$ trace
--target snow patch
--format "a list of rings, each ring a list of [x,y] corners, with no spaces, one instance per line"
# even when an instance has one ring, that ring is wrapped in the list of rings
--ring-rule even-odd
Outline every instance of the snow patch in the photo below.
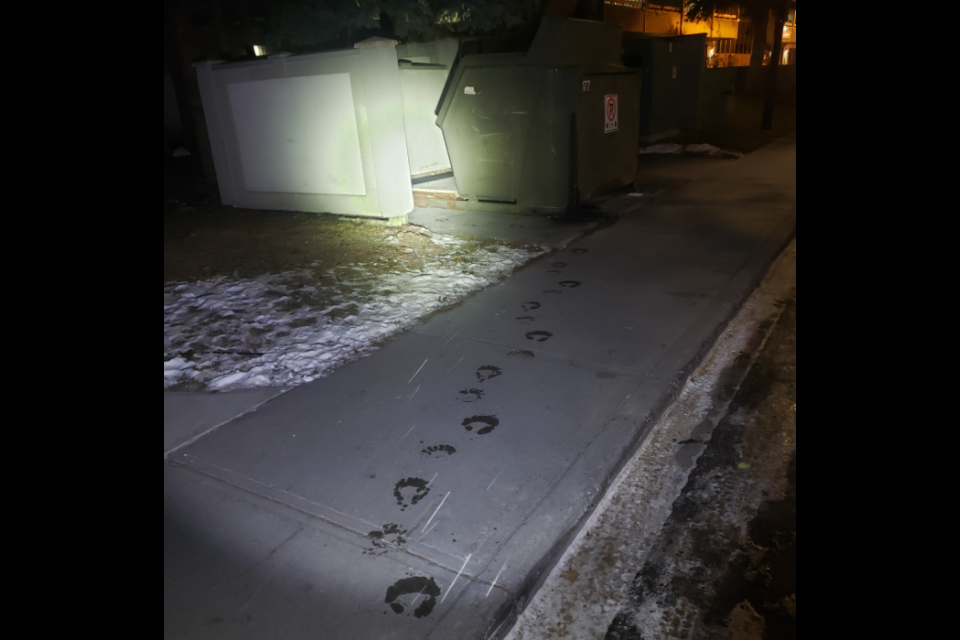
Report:
[[[640,150],[640,155],[650,155],[654,154],[665,155],[677,155],[684,154],[708,157],[734,159],[743,157],[742,153],[735,151],[727,151],[711,145],[705,144],[693,144],[685,146],[678,144],[658,144]]]
[[[683,145],[675,144],[659,144],[648,147],[645,149],[641,148],[640,153],[644,154],[680,155],[684,150]]]
[[[518,267],[546,252],[540,247],[520,248],[498,244],[475,251],[469,242],[451,236],[432,235],[422,241],[446,248],[445,253],[417,270],[404,270],[399,266],[389,273],[375,274],[363,264],[322,271],[320,266],[245,280],[219,278],[193,283],[176,283],[164,286],[164,389],[190,380],[216,392],[261,387],[292,387],[323,377],[339,366],[369,354],[381,342],[417,324],[423,317],[449,306],[511,274]],[[392,236],[387,243],[400,244],[400,240]]]

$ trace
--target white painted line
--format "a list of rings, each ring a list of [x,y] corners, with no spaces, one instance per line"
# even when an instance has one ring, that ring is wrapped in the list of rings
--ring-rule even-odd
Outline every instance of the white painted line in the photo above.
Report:
[[[425,534],[427,528],[432,522],[436,516],[442,508],[452,492],[449,492],[445,497],[432,516],[425,526],[423,530]]]
[[[425,361],[418,371],[414,375],[407,384],[411,384],[413,381],[420,373],[428,362],[430,360],[425,360]]]
[[[417,520],[418,523],[422,518],[424,516],[430,511],[436,503],[435,499],[424,509],[424,511],[421,516]],[[413,527],[414,529],[420,526],[417,524]]]
[[[487,593],[485,597],[488,598],[497,585],[500,578],[506,569],[508,565],[504,564]]]
[[[419,425],[414,425],[404,436],[401,440],[401,442],[407,438],[417,427]]]
[[[411,606],[411,608],[416,606],[417,603],[422,596],[425,591],[426,587],[424,587],[424,588],[416,598]]]
[[[504,621],[493,633],[488,636],[487,636],[486,640],[490,640],[496,636],[497,634],[503,627],[506,623],[506,621]]]
[[[443,604],[466,569],[469,563],[472,558],[472,554],[467,556],[466,560],[462,568],[441,601],[441,604]]]
[[[422,385],[419,385],[412,395],[408,397],[408,403],[418,394],[422,387]]]
[[[422,541],[425,537],[429,535],[434,530],[438,527],[441,522],[439,519],[433,526],[431,526],[429,530],[424,533],[420,540]]]
[[[506,469],[505,467],[496,477],[491,483],[486,491],[490,491],[499,478],[503,473]]]

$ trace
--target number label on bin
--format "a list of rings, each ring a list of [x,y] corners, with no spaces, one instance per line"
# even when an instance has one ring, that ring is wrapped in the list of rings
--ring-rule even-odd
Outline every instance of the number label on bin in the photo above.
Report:
[[[607,95],[605,99],[606,106],[605,109],[605,133],[611,133],[619,131],[619,95]]]

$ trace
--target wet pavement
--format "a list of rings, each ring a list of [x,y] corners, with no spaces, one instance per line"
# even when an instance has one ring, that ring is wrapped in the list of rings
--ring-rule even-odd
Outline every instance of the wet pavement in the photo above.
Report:
[[[508,280],[437,316],[328,378],[294,389],[182,446],[164,461],[164,638],[324,638],[330,640],[489,640],[502,637],[590,514],[625,461],[629,459],[796,230],[796,145],[785,141],[734,163],[725,163],[603,229],[525,267]]]

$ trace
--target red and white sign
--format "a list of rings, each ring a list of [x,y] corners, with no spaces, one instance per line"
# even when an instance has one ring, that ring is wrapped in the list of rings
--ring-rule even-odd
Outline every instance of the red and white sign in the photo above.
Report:
[[[605,109],[605,132],[608,133],[617,132],[619,129],[619,95],[607,95],[605,99],[606,106]]]

